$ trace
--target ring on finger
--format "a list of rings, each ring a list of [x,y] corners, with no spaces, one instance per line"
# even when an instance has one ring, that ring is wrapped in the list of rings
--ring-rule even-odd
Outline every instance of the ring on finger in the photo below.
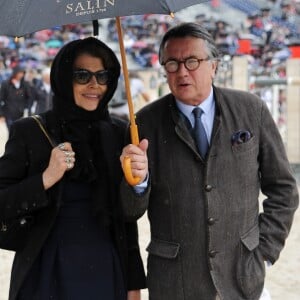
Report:
[[[71,169],[73,165],[72,162],[67,162],[67,169]]]
[[[64,150],[65,146],[65,144],[64,143],[60,143],[58,146],[58,149],[63,150]]]
[[[70,157],[74,156],[74,152],[70,151],[63,151],[66,156],[66,157]]]
[[[67,157],[66,156],[65,161],[67,164],[72,162],[72,158],[71,157]]]

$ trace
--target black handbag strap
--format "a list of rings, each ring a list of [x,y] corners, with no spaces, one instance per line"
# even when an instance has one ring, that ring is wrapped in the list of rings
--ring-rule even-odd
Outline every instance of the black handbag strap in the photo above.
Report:
[[[57,146],[56,145],[50,137],[42,122],[43,121],[40,115],[33,115],[29,117],[33,118],[35,120],[42,131],[44,133],[50,144],[53,148]]]

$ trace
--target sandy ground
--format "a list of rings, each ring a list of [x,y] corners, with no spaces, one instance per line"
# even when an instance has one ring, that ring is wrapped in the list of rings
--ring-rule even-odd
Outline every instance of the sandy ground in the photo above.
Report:
[[[294,223],[290,235],[287,240],[285,247],[278,262],[274,266],[267,268],[266,287],[270,293],[273,300],[300,300],[300,277],[299,273],[300,267],[300,210],[298,210],[295,215]],[[8,290],[10,273],[13,256],[13,252],[0,250],[0,300],[8,300]],[[146,259],[147,255],[145,249],[149,241],[149,228],[146,214],[139,221],[140,246],[144,262],[146,268]],[[0,156],[3,150],[3,143],[7,137],[7,133],[0,123]],[[142,300],[146,300],[149,298],[146,290],[142,291]],[[295,170],[296,175],[300,177],[300,170]]]

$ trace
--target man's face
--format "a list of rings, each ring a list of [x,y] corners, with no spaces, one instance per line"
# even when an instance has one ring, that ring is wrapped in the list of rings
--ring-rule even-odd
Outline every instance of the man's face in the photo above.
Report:
[[[204,61],[201,61],[199,67],[193,71],[189,71],[184,65],[183,63],[180,63],[177,71],[173,73],[168,73],[166,70],[167,80],[171,91],[176,98],[186,104],[191,105],[198,105],[209,96],[213,79],[215,75],[217,65],[217,61],[211,60]],[[191,37],[186,37],[184,38],[174,38],[167,41],[163,53],[163,61],[164,63],[170,60],[184,61],[188,58],[207,59],[208,55],[206,49],[204,41],[202,39]]]

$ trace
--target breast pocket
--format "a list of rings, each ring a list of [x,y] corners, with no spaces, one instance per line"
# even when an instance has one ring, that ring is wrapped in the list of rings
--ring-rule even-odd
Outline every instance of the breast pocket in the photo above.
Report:
[[[259,146],[257,142],[257,139],[254,135],[250,140],[246,142],[241,144],[237,144],[232,146],[232,155],[231,168],[233,168],[235,174],[239,181],[241,185],[245,185],[247,186],[257,184],[258,179],[259,181],[258,160]]]
[[[254,136],[252,136],[249,140],[245,142],[240,144],[236,144],[232,145],[232,151],[237,155],[242,155],[245,153],[246,153],[250,152],[254,150],[259,146],[257,145],[256,144],[256,137]]]

